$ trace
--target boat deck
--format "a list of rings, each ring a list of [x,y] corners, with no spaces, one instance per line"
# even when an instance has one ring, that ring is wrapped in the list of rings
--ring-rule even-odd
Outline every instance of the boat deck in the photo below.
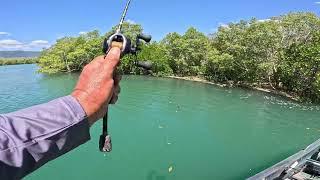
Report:
[[[248,180],[320,180],[320,139],[308,146],[306,149],[302,150],[286,159],[267,169],[247,179]]]

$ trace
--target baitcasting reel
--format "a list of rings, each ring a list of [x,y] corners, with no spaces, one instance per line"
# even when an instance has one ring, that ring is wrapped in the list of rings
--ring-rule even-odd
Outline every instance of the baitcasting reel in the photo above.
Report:
[[[116,47],[120,48],[121,50],[121,57],[122,57],[127,54],[131,54],[136,55],[141,49],[142,40],[147,43],[151,42],[152,37],[149,35],[145,35],[141,34],[137,35],[135,44],[131,44],[131,40],[127,38],[122,33],[118,32],[116,32],[116,33],[105,39],[103,45],[103,52],[107,54],[110,50],[111,48]],[[99,148],[101,152],[111,152],[112,148],[111,139],[110,135],[108,133],[108,125],[107,127],[108,119],[108,111],[103,118],[102,136],[101,134],[99,142]],[[135,65],[142,68],[146,70],[148,70],[152,69],[152,63],[149,61],[137,61],[136,60]]]
[[[132,44],[130,39],[126,38],[122,33],[119,33],[117,32],[104,40],[103,47],[103,52],[105,52],[107,54],[112,47],[119,47],[121,50],[121,56],[123,56],[127,54],[130,54],[137,55],[137,54],[141,49],[142,40],[147,43],[149,43],[151,41],[152,37],[149,35],[141,34],[137,35],[136,39],[135,44]],[[152,67],[152,63],[149,61],[136,61],[135,64],[136,65],[139,67],[141,67],[147,70],[150,70]]]

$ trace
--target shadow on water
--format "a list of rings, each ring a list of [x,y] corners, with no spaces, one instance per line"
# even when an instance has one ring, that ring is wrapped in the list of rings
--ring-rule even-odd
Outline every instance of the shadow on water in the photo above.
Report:
[[[148,172],[146,180],[166,180],[167,179],[166,176],[160,174],[154,170],[150,170],[152,171]]]

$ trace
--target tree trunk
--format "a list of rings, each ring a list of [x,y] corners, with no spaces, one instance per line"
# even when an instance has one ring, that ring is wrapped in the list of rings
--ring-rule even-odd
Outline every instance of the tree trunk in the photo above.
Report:
[[[65,53],[64,51],[63,56],[63,61],[64,59],[66,66],[68,74],[69,72],[70,74],[71,70],[68,63]]]

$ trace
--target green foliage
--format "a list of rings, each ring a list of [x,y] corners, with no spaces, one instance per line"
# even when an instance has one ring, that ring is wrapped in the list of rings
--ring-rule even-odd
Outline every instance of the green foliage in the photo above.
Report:
[[[316,32],[319,32],[320,24],[319,17],[311,13],[291,13],[285,16],[275,17],[264,21],[260,21],[253,19],[250,21],[241,21],[238,23],[232,23],[225,27],[220,27],[219,31],[211,36],[211,40],[214,46],[222,53],[226,53],[232,55],[235,61],[229,66],[230,70],[235,72],[231,74],[237,74],[237,77],[230,78],[233,80],[251,83],[259,83],[260,85],[264,85],[268,84],[271,88],[278,89],[287,89],[290,87],[283,87],[285,75],[282,75],[292,67],[283,60],[290,58],[293,61],[299,61],[292,54],[288,53],[288,50],[295,46],[313,41],[313,37]],[[294,82],[293,86],[299,82]]]
[[[156,42],[153,42],[146,46],[143,46],[142,51],[138,54],[137,58],[140,60],[147,60],[152,62],[153,63],[153,67],[152,71],[157,75],[161,76],[170,75],[172,74],[172,70],[169,65],[167,56],[166,55],[166,50],[164,45],[160,43]]]
[[[174,74],[179,75],[186,76],[184,75],[193,76],[200,74],[202,66],[205,62],[206,52],[209,48],[209,39],[202,33],[196,30],[196,29],[192,27],[187,30],[185,34],[181,36],[177,33],[171,33],[166,36],[162,42],[166,49],[169,64]]]
[[[274,64],[278,61],[280,50],[279,52],[281,38],[278,29],[278,22],[273,20],[263,22],[253,19],[250,21],[241,21],[235,24],[229,24],[228,27],[221,27],[212,40],[215,47],[217,47],[220,52],[229,54],[234,57],[234,63],[230,64],[230,71],[233,71],[236,76],[232,78],[233,80],[251,82],[264,82],[271,78],[274,79]]]
[[[219,27],[218,31],[207,36],[193,27],[189,28],[184,34],[172,33],[167,34],[163,40],[144,45],[137,58],[131,55],[123,57],[119,69],[126,74],[139,74],[143,72],[133,65],[135,60],[151,60],[154,65],[152,71],[154,75],[201,76],[213,81],[225,83],[231,81],[237,84],[248,84],[280,90],[292,93],[311,101],[320,101],[320,74],[319,69],[320,53],[320,20],[317,15],[310,13],[289,13],[289,14],[265,20],[252,19],[248,21],[242,20],[238,22]],[[50,73],[79,71],[96,56],[101,54],[101,46],[104,36],[99,36],[99,32],[95,31],[79,37],[68,37],[58,40],[56,44],[42,53],[39,59],[40,72]],[[127,37],[134,41],[137,35],[143,31],[142,25],[126,23],[123,26],[123,31]],[[115,32],[116,26],[105,35],[108,36]]]
[[[10,65],[23,64],[33,64],[38,63],[38,59],[36,58],[0,58],[0,66]]]
[[[70,72],[79,71],[88,63],[95,57],[102,54],[101,50],[101,46],[103,41],[103,38],[99,36],[98,31],[94,31],[87,33],[78,37],[67,37],[57,40],[56,44],[50,48],[42,52],[39,59],[40,72],[45,73]]]
[[[319,102],[320,98],[320,32],[313,34],[313,39],[306,43],[294,43],[285,51],[285,55],[280,65],[282,71],[281,78],[285,86],[289,90],[295,92],[300,96],[310,100]]]
[[[218,50],[214,48],[210,48],[207,54],[207,60],[205,66],[204,64],[205,69],[204,71],[207,79],[212,80],[219,82],[224,82],[226,81],[235,79],[237,75],[235,71],[235,69],[232,69],[234,62],[235,64],[233,56],[226,53],[221,54]]]

